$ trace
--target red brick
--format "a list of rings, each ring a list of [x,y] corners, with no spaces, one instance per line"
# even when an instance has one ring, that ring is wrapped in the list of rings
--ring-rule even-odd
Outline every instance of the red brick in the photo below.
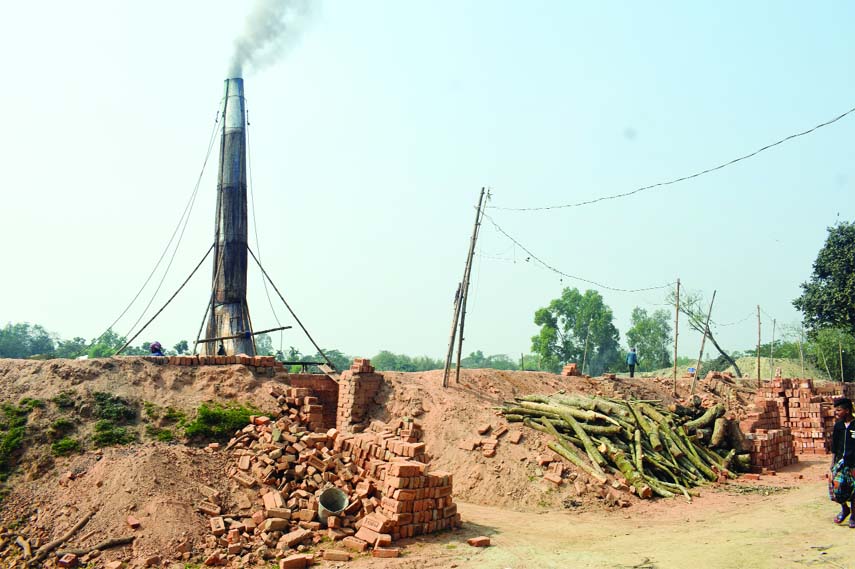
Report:
[[[71,568],[76,566],[78,562],[78,558],[76,554],[68,553],[61,558],[58,562],[59,567],[64,567]]]
[[[392,548],[376,547],[372,552],[372,557],[383,558],[394,558],[399,557],[400,553],[400,548]]]
[[[225,529],[224,519],[218,516],[216,517],[211,517],[209,521],[212,534],[216,536],[224,535]]]
[[[471,538],[466,541],[470,546],[477,547],[486,547],[490,545],[490,538],[485,536],[478,536],[480,537]]]
[[[354,537],[370,544],[373,544],[378,538],[380,534],[377,532],[364,526],[362,526],[357,532]]]
[[[356,538],[352,536],[347,536],[342,541],[342,545],[348,548],[358,552],[363,552],[367,549],[369,544],[362,540]]]
[[[323,553],[323,559],[330,561],[349,561],[351,558],[351,554],[345,551],[335,550],[325,550]]]
[[[129,515],[126,520],[127,524],[133,529],[137,529],[140,528],[141,524],[139,520],[133,516]]]
[[[307,555],[300,554],[287,557],[281,560],[279,564],[279,569],[303,569],[309,566],[309,565],[313,559],[313,555]]]

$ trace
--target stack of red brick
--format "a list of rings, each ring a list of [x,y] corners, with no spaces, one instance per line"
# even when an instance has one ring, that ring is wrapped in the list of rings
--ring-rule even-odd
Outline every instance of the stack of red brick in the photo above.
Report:
[[[368,359],[357,358],[349,370],[345,370],[340,376],[338,393],[337,426],[343,429],[352,430],[361,430],[357,425],[362,426],[367,417],[369,409],[383,381],[383,376],[375,373]]]
[[[834,423],[833,400],[840,396],[855,397],[855,384],[835,384],[815,385],[811,379],[774,378],[758,389],[755,402],[758,411],[750,414],[740,425],[744,432],[754,431],[765,436],[777,429],[781,432],[764,439],[745,435],[754,441],[755,448],[752,454],[752,465],[764,466],[773,461],[773,455],[778,450],[770,450],[772,445],[776,448],[788,440],[792,446],[794,455],[805,454],[827,454],[830,450],[830,441]]]
[[[581,374],[578,369],[576,363],[567,363],[563,368],[560,375],[570,377],[576,376],[580,376]]]
[[[317,420],[316,400],[307,388],[273,389],[271,393],[281,405],[279,418],[257,417],[228,444],[236,463],[228,470],[238,496],[254,489],[257,499],[240,501],[229,517],[222,515],[223,497],[213,493],[197,508],[210,517],[211,534],[207,540],[204,555],[206,565],[217,565],[262,559],[277,560],[282,568],[307,567],[316,557],[305,552],[306,547],[326,539],[346,549],[326,549],[317,555],[329,560],[344,561],[351,557],[349,550],[360,552],[370,549],[375,557],[397,557],[398,549],[390,547],[393,540],[459,526],[460,518],[452,499],[452,479],[449,473],[429,470],[424,443],[411,440],[422,432],[413,422],[396,421],[389,424],[372,424],[373,431],[354,435],[331,429],[326,432],[308,432],[307,426]],[[320,521],[318,495],[328,487],[337,487],[348,496],[348,505],[340,514],[327,517],[325,525]]]
[[[232,365],[237,364],[261,368],[272,368],[283,369],[283,365],[276,360],[274,356],[250,356],[240,354],[229,356],[202,356],[198,355],[184,356],[143,356],[144,360],[160,365],[196,366],[207,365]]]
[[[798,461],[793,444],[793,436],[788,428],[781,429],[759,429],[752,433],[748,433],[744,436],[752,442],[751,455],[751,463],[753,468],[762,469],[776,470]]]

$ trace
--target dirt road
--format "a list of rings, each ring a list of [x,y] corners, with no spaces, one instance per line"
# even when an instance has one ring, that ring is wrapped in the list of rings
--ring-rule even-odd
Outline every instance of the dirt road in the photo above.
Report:
[[[578,513],[569,512],[523,513],[470,504],[458,504],[465,523],[462,531],[406,544],[405,557],[382,566],[400,568],[437,567],[517,569],[528,568],[712,569],[719,568],[762,569],[797,567],[855,568],[855,529],[835,526],[830,521],[837,509],[827,498],[823,476],[827,461],[800,464],[774,477],[765,477],[757,483],[731,483],[726,489],[706,491],[690,505],[660,501],[624,510]],[[475,535],[489,535],[493,546],[481,550],[468,546],[464,540]],[[378,560],[365,559],[349,566],[378,566]]]

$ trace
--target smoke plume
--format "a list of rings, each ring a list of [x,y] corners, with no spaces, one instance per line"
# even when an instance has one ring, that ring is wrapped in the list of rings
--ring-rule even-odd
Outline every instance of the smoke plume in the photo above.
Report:
[[[309,0],[257,0],[248,17],[244,31],[235,41],[234,50],[229,69],[229,77],[242,77],[246,68],[257,70],[274,62],[297,38],[301,29],[309,14]]]

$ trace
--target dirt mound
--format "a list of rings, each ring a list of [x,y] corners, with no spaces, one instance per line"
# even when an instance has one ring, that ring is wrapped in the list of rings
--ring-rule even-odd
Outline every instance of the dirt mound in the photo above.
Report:
[[[227,481],[225,475],[226,456],[179,445],[170,446],[154,443],[135,447],[111,448],[76,456],[63,463],[63,471],[55,470],[37,480],[19,483],[3,503],[4,526],[25,528],[34,548],[64,534],[89,512],[94,512],[92,518],[63,548],[86,549],[109,539],[135,535],[131,547],[106,550],[101,557],[103,562],[116,560],[131,561],[175,551],[180,541],[188,540],[198,546],[204,541],[206,518],[195,511],[195,505],[212,490],[223,491]],[[140,528],[132,529],[127,523],[128,515],[140,520]]]
[[[103,552],[103,559],[123,559],[138,563],[155,552],[173,560],[179,540],[199,541],[207,530],[205,518],[193,509],[208,491],[220,491],[226,504],[240,498],[228,496],[227,453],[171,444],[148,442],[143,424],[135,425],[143,444],[86,451],[67,457],[52,457],[45,431],[57,415],[54,403],[48,403],[32,412],[18,471],[10,480],[12,491],[0,508],[3,525],[44,543],[60,536],[91,511],[96,513],[68,544],[87,547],[114,536],[137,535],[132,546]],[[432,468],[454,473],[454,499],[516,510],[565,509],[584,510],[604,507],[593,492],[580,493],[572,483],[558,488],[544,481],[536,458],[547,450],[545,436],[514,423],[509,429],[524,433],[518,446],[501,439],[493,458],[459,448],[461,441],[477,437],[479,426],[506,424],[494,409],[518,395],[562,392],[671,402],[672,380],[651,378],[567,378],[545,373],[486,370],[462,370],[461,381],[442,388],[442,371],[418,373],[384,373],[386,380],[370,410],[373,420],[384,421],[410,416],[421,423]],[[64,392],[81,397],[104,391],[137,402],[173,408],[191,417],[204,401],[241,401],[265,410],[276,408],[268,387],[287,381],[287,375],[259,376],[241,365],[184,367],[155,365],[136,357],[82,361],[52,360],[38,362],[0,359],[0,403],[15,404],[26,398],[48,402]],[[139,530],[131,530],[125,522],[130,514],[142,521]],[[718,400],[718,395],[703,391],[710,387],[701,382],[698,389],[705,397]],[[677,390],[687,396],[689,383],[682,379]]]

